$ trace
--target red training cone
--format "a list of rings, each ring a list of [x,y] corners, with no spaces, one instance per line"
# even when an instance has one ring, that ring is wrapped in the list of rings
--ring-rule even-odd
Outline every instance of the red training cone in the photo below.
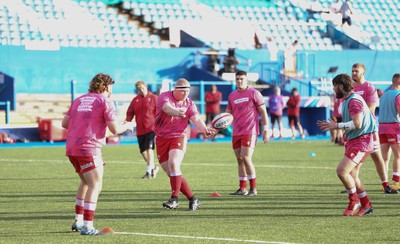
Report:
[[[106,228],[103,228],[100,232],[104,234],[110,234],[108,235],[114,234],[114,230],[113,229],[109,227],[104,227]]]

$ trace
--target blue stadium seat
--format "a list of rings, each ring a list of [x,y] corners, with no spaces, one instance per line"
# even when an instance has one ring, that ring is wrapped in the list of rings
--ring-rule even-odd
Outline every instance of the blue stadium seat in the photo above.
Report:
[[[195,4],[203,4],[211,6],[216,13],[222,13],[227,19],[242,21],[248,21],[257,26],[263,26],[267,32],[277,40],[282,40],[282,45],[278,48],[283,48],[289,45],[295,38],[305,42],[304,47],[311,46],[320,49],[336,49],[332,42],[323,38],[319,33],[325,31],[325,24],[322,19],[315,19],[306,24],[304,13],[300,8],[292,6],[289,1],[271,1],[255,0],[251,1],[233,0],[198,0]],[[367,23],[354,23],[365,31],[380,37],[384,45],[379,48],[388,48],[392,50],[397,47],[388,40],[398,38],[398,21],[399,6],[392,1],[381,0],[377,1],[369,1],[353,2],[354,7],[360,12],[371,17]],[[203,17],[189,4],[176,0],[124,0],[123,5],[124,9],[133,9],[134,16],[143,15],[146,22],[153,23],[153,27],[160,29],[168,26],[170,20],[180,19],[184,20],[199,19]],[[129,43],[130,39],[135,41],[145,34],[148,39],[150,34],[148,30],[139,33],[137,24],[130,21],[123,15],[119,14],[116,8],[108,7],[101,1],[91,0],[82,1],[78,0],[74,3],[89,15],[103,22],[105,32],[117,34],[117,41],[122,37],[125,46],[131,46],[138,43]],[[4,6],[0,11],[0,28],[2,35],[14,40],[10,35],[17,36],[22,40],[40,38],[35,35],[27,35],[32,31],[38,32],[41,28],[34,30],[26,24],[21,24],[22,20],[14,18],[8,19],[8,9]],[[63,11],[64,6],[54,5],[51,0],[22,0],[22,2],[36,14],[47,19],[63,19],[68,18]],[[100,39],[110,40],[110,36],[105,35],[94,38],[89,37],[86,40],[88,45],[94,46],[94,39],[99,43]],[[155,37],[150,42],[140,43],[140,46],[166,46]],[[214,44],[220,46],[236,45],[243,48],[253,48],[244,43],[228,43]],[[63,38],[50,37],[50,41],[59,41],[61,46],[67,45]],[[329,7],[331,0],[319,0],[324,7]],[[3,32],[5,28],[13,31]],[[85,41],[78,42],[85,46]],[[119,42],[116,46],[123,46]],[[134,33],[128,36],[127,32]],[[72,5],[74,1],[68,2]],[[315,29],[311,26],[315,24]],[[139,38],[134,37],[139,34]],[[305,43],[310,41],[310,45]]]

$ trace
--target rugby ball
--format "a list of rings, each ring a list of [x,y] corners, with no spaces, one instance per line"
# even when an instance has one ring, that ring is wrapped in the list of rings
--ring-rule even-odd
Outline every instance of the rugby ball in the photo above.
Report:
[[[213,128],[220,130],[222,130],[228,127],[232,124],[233,120],[233,116],[229,113],[220,113],[212,120],[211,124]]]

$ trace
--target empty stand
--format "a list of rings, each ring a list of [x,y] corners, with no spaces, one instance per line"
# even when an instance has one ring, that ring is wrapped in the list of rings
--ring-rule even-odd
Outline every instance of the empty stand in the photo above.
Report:
[[[116,8],[110,7],[99,1],[46,0],[9,0],[0,2],[0,28],[2,44],[5,45],[25,46],[32,42],[41,43],[44,50],[50,44],[55,43],[62,47],[101,47],[122,48],[129,47],[133,48],[138,47],[158,48],[161,46],[160,39],[153,35],[146,29],[140,27],[139,23],[129,20],[127,16],[119,13]]]
[[[336,45],[328,38],[321,35],[321,30],[325,31],[326,23],[308,23],[303,20],[298,20],[296,14],[297,9],[292,8],[284,2],[277,1],[272,2],[257,0],[253,1],[229,0],[205,0],[181,2],[172,1],[131,1],[124,2],[124,8],[131,9],[136,17],[140,17],[146,22],[154,28],[159,30],[170,26],[171,22],[180,20],[187,21],[196,21],[211,22],[214,18],[216,26],[223,19],[230,25],[228,21],[232,21],[232,23],[246,23],[255,32],[257,29],[260,39],[264,40],[270,36],[274,37],[278,45],[278,49],[283,50],[287,48],[296,39],[300,41],[301,45],[301,49],[324,50],[336,50],[340,49],[340,45]],[[249,35],[246,41],[237,40],[232,37],[227,40],[220,38],[222,40],[212,40],[208,37],[199,38],[207,44],[208,46],[218,50],[233,47],[241,49],[254,49],[253,35]],[[211,7],[211,10],[202,11],[205,6]],[[213,27],[211,23],[205,30]],[[229,28],[224,29],[225,34]],[[241,33],[235,33],[237,37]]]
[[[382,0],[376,1],[369,0],[365,1],[350,1],[355,12],[352,17],[352,27],[346,27],[348,26],[341,27],[341,17],[339,13],[334,19],[331,19],[332,16],[318,17],[315,21],[322,22],[326,20],[332,21],[337,25],[337,29],[342,31],[347,35],[372,49],[381,50],[399,50],[400,47],[398,39],[398,30],[400,27],[400,21],[399,17],[400,11],[400,5],[395,3],[397,1],[387,0]],[[328,9],[333,1],[329,0],[319,0],[323,8]],[[303,13],[299,15],[299,19],[304,18],[305,10],[300,8],[298,11]]]
[[[114,6],[107,6],[103,2],[94,0],[2,0],[0,4],[0,30],[1,44],[19,46],[34,44],[38,46],[68,47],[121,48],[170,48],[169,44],[162,35],[166,33],[171,24],[179,21],[188,23],[210,21],[210,16],[233,23],[245,23],[256,31],[263,43],[266,38],[272,36],[277,43],[278,49],[283,50],[295,40],[300,42],[300,49],[307,50],[341,50],[341,46],[333,42],[326,34],[326,22],[322,15],[317,15],[313,18],[308,18],[305,9],[289,0],[279,1],[272,1],[254,0],[250,1],[234,0],[199,0],[195,1],[165,0],[126,0],[121,4],[124,12]],[[400,46],[398,30],[400,5],[391,0],[367,1],[352,1],[353,6],[357,13],[354,17],[354,25],[358,31],[351,30],[347,33],[373,49],[382,50],[398,50]],[[243,49],[255,49],[254,45],[250,45],[249,37],[245,40],[236,39],[228,35],[230,40],[211,40],[210,38],[199,36],[210,47],[217,49],[225,49],[232,47]],[[327,10],[332,1],[328,0],[320,0],[321,5]],[[206,12],[205,7],[209,7]]]

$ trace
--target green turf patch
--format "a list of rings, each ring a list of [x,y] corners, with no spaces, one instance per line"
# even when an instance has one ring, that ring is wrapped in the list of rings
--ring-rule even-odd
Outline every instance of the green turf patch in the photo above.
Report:
[[[336,175],[336,167],[343,154],[344,148],[324,141],[298,141],[294,142],[273,142],[266,144],[259,143],[253,157],[257,172],[258,195],[254,197],[232,196],[228,194],[238,188],[237,166],[230,143],[210,143],[190,144],[181,170],[203,205],[198,211],[187,211],[188,201],[181,195],[179,208],[175,210],[162,209],[161,203],[170,197],[169,181],[164,172],[160,172],[156,179],[146,180],[140,179],[145,170],[145,164],[138,151],[137,145],[106,146],[103,151],[106,162],[103,190],[100,196],[94,224],[98,228],[110,227],[121,234],[107,236],[85,237],[70,231],[74,215],[75,192],[79,182],[78,178],[66,157],[64,147],[15,149],[9,148],[0,150],[0,243],[77,243],[90,239],[100,243],[208,243],[242,241],[309,243],[344,243],[359,242],[370,243],[381,242],[392,243],[400,241],[392,227],[398,217],[399,195],[384,195],[380,190],[380,182],[371,159],[367,159],[361,171],[361,178],[364,182],[375,211],[372,215],[361,217],[343,217],[342,213],[347,205],[347,194],[339,194],[343,187]],[[209,195],[216,191],[222,196],[216,198]]]

